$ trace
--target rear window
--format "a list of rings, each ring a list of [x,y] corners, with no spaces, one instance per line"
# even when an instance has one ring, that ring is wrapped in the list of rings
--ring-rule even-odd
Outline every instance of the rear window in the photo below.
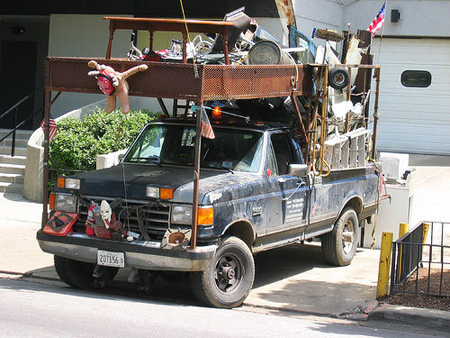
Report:
[[[401,75],[401,82],[403,86],[408,87],[415,87],[424,88],[430,86],[432,77],[430,72],[421,70],[405,70]]]

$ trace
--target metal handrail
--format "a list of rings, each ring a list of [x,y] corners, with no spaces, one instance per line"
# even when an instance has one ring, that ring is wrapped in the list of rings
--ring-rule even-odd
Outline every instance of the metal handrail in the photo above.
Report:
[[[14,119],[13,123],[14,127],[7,135],[0,139],[0,142],[4,141],[7,138],[12,135],[11,156],[14,157],[15,151],[15,146],[16,132],[18,128],[19,128],[26,122],[39,113],[43,111],[43,108],[39,109],[19,123],[17,125],[17,111],[20,105],[21,105],[32,97],[34,97],[38,91],[42,90],[43,87],[37,89],[20,100],[10,108],[2,114],[0,116],[0,120],[14,111]]]

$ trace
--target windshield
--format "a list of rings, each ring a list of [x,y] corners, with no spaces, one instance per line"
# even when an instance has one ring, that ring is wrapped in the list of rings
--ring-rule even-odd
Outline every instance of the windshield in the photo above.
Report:
[[[171,165],[192,166],[194,161],[195,143],[196,132],[194,126],[170,125],[149,125],[134,144],[128,153],[124,160],[125,162],[159,164],[160,165]],[[263,134],[259,132],[232,129],[214,128],[215,139],[202,138],[201,162],[201,166],[205,168],[210,168],[251,172],[258,172],[261,161],[263,138]]]

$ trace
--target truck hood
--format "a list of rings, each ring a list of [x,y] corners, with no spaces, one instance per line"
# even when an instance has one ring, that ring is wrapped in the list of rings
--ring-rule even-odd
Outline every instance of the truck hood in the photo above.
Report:
[[[140,164],[131,164],[126,163],[110,168],[87,172],[77,175],[81,180],[80,194],[85,196],[108,197],[118,197],[130,199],[147,200],[153,200],[146,196],[146,186],[174,188],[174,193],[173,202],[180,203],[192,203],[193,185],[194,173],[193,168],[162,166],[155,166]],[[233,191],[233,195],[237,194],[241,195],[243,192],[239,193],[239,186],[247,185],[253,181],[257,181],[262,178],[258,175],[248,173],[236,172],[233,173],[222,170],[201,168],[200,175],[199,203],[206,204],[231,199],[231,191]]]

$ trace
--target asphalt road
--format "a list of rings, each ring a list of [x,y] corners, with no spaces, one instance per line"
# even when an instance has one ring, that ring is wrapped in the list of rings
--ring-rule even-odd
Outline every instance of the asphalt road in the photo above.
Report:
[[[116,337],[120,336],[133,337],[258,337],[355,337],[396,337],[405,336],[413,338],[436,336],[437,337],[449,337],[445,332],[432,332],[419,327],[390,324],[382,322],[359,322],[322,317],[317,317],[244,307],[230,310],[207,308],[187,303],[179,303],[159,301],[143,298],[130,297],[113,289],[98,292],[74,290],[57,281],[8,279],[3,277],[0,281],[0,337]]]

